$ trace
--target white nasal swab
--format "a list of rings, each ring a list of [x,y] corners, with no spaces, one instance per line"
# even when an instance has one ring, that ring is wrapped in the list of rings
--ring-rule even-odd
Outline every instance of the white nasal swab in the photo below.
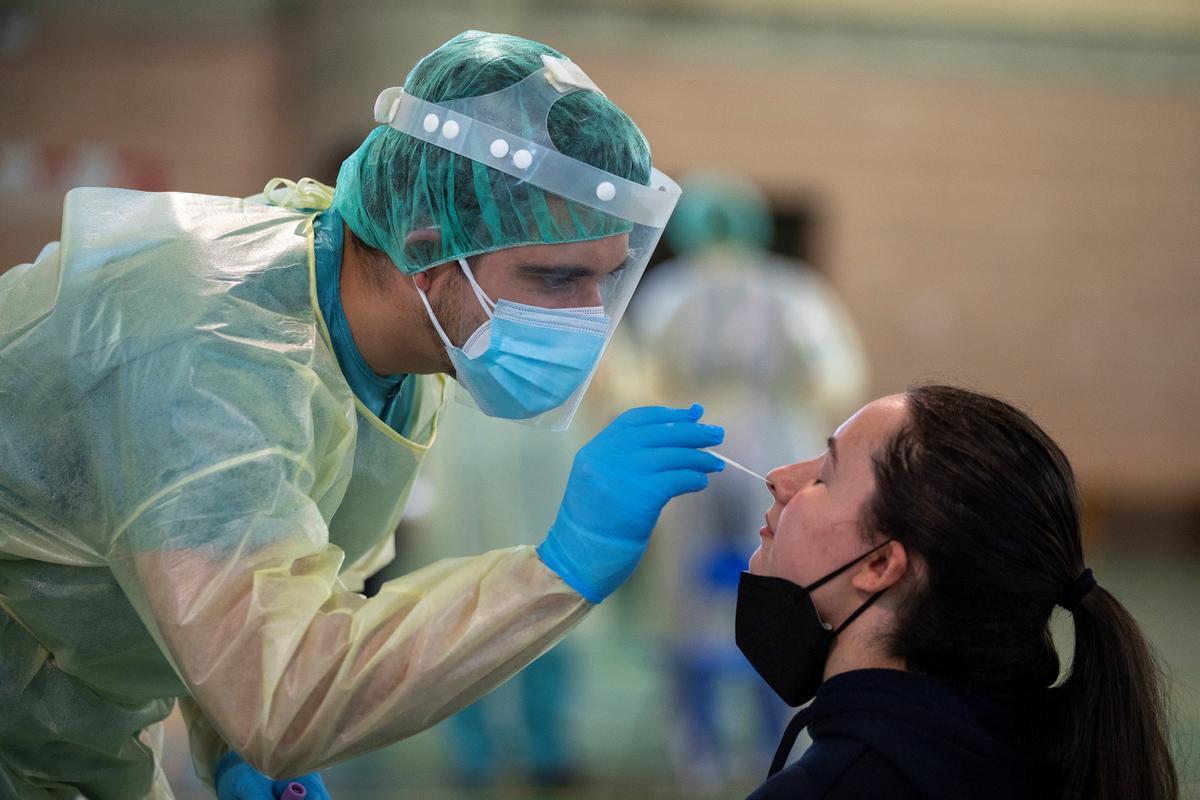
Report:
[[[726,463],[740,470],[765,482],[767,479],[724,455],[710,448],[704,448],[705,451],[715,456]]]

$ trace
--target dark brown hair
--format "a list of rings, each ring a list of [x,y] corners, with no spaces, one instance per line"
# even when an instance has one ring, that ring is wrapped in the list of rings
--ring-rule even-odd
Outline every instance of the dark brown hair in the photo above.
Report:
[[[924,579],[903,604],[888,648],[911,669],[975,688],[1022,689],[1032,694],[1047,714],[1029,725],[1052,762],[1057,797],[1073,800],[1173,800],[1178,797],[1178,782],[1168,743],[1163,680],[1146,639],[1128,611],[1100,585],[1088,592],[1074,610],[1075,644],[1070,673],[1058,687],[1059,661],[1048,626],[1053,607],[1084,570],[1077,491],[1070,463],[1057,445],[1026,414],[995,398],[952,386],[926,385],[907,392],[908,420],[875,457],[876,491],[863,512],[864,530],[898,540],[922,563]]]
[[[372,248],[362,241],[349,227],[345,225],[345,246],[349,247],[355,253],[357,262],[362,265],[362,273],[371,286],[380,291],[385,291],[390,288],[399,270],[385,252]]]

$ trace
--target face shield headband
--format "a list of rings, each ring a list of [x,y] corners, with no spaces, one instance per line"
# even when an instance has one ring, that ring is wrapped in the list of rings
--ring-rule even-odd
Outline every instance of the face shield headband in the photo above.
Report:
[[[494,93],[439,104],[428,102],[405,92],[402,87],[387,88],[378,96],[375,106],[376,121],[421,140],[463,156],[566,199],[638,225],[660,229],[664,228],[680,195],[680,187],[666,175],[652,168],[649,186],[634,182],[558,152],[550,139],[547,122],[551,105],[572,92],[584,90],[602,92],[575,63],[543,54],[544,67],[514,85]],[[529,138],[514,132],[521,129],[530,131]]]

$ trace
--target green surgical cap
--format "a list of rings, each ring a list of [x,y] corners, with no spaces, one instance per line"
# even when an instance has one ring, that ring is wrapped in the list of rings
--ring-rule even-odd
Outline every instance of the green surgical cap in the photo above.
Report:
[[[673,250],[680,255],[725,243],[734,243],[757,248],[766,248],[774,235],[774,226],[769,205],[760,190],[748,180],[731,175],[707,173],[691,175],[681,182],[683,193],[664,234]]]
[[[383,125],[374,129],[358,149],[341,165],[332,202],[352,232],[367,245],[385,252],[404,273],[413,274],[454,259],[520,245],[560,243],[596,239],[631,231],[632,223],[555,196],[524,181]],[[510,35],[468,31],[458,35],[419,61],[405,81],[404,92],[429,102],[444,103],[501,91],[543,68],[542,55],[564,56],[546,45]],[[546,128],[555,147],[566,155],[626,179],[647,185],[651,170],[650,149],[645,137],[626,114],[599,92],[585,90],[569,93],[551,107]],[[512,132],[533,139],[534,130]]]

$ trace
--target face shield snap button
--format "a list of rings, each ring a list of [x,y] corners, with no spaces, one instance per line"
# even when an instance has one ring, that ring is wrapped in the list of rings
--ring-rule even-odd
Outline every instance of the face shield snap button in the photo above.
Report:
[[[519,169],[526,169],[532,164],[532,154],[527,150],[522,149],[517,151],[513,155],[513,164]]]
[[[447,120],[442,127],[442,135],[448,139],[454,139],[458,134],[460,129],[458,123],[453,120]]]
[[[436,114],[430,113],[423,118],[423,129],[428,133],[433,133],[439,127],[440,121]]]
[[[596,188],[596,196],[602,201],[610,201],[615,197],[616,191],[614,184],[607,181],[605,181],[598,184]]]
[[[492,156],[499,159],[505,157],[509,150],[509,145],[504,139],[495,139],[490,146],[490,152]]]

